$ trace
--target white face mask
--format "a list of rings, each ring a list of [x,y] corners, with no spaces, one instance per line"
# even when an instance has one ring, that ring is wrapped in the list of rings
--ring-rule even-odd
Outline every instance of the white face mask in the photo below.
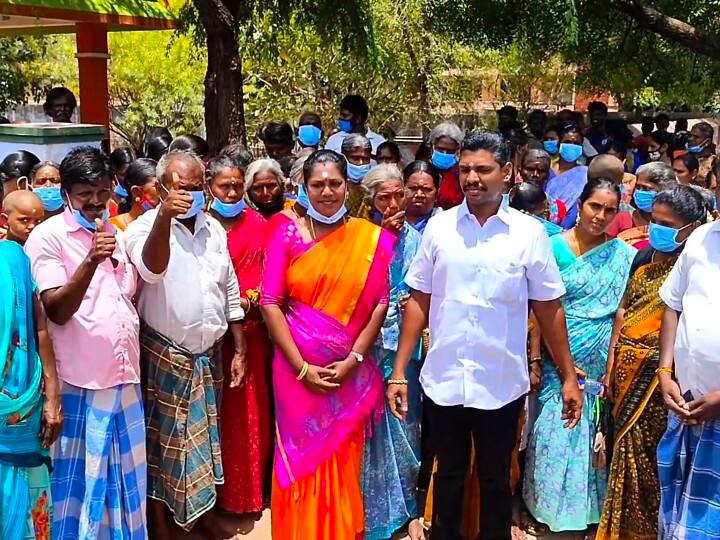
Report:
[[[314,220],[324,224],[331,225],[336,223],[344,217],[347,212],[347,209],[344,203],[336,213],[329,217],[322,214],[316,210],[308,200],[308,207],[306,211],[308,216],[309,216]]]

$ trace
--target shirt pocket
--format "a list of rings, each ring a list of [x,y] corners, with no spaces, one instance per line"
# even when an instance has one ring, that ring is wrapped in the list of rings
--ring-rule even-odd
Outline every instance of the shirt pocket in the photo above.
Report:
[[[491,304],[510,304],[527,300],[527,285],[524,267],[517,265],[507,265],[505,266],[495,266],[486,268],[483,273],[485,282],[485,296]]]

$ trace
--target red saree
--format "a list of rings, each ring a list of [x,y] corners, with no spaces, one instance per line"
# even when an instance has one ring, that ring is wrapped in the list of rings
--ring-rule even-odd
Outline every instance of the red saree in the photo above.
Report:
[[[270,364],[272,347],[259,311],[254,308],[246,317],[243,325],[247,343],[247,365],[244,383],[240,388],[230,388],[230,365],[234,351],[234,343],[231,335],[226,336],[223,348],[224,381],[220,419],[222,461],[226,484],[218,486],[218,504],[222,509],[238,514],[261,511],[263,507],[264,489],[272,448],[272,424]],[[229,252],[239,281],[242,296],[247,297],[247,290],[258,290],[260,286],[267,222],[257,211],[247,208],[228,232]]]

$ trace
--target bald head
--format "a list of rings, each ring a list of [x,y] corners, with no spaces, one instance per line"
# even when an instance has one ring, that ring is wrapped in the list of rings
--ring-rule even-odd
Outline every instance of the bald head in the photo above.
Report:
[[[588,180],[592,180],[598,178],[605,178],[612,181],[617,185],[621,184],[625,173],[624,166],[621,160],[614,156],[607,154],[602,154],[595,157],[591,162],[588,168]]]
[[[40,214],[44,213],[42,203],[38,196],[32,192],[27,190],[17,190],[8,194],[3,201],[2,206],[4,212],[9,214],[14,211],[39,211]]]
[[[175,150],[168,153],[163,156],[158,163],[156,173],[156,177],[167,190],[174,189],[193,190],[202,189],[204,176],[204,166],[201,160],[194,154],[190,152],[180,151]]]
[[[0,216],[7,227],[7,239],[16,241],[22,245],[27,239],[29,235],[36,226],[44,220],[44,209],[41,200],[32,192],[25,190],[18,190],[8,194],[3,201],[3,207]]]

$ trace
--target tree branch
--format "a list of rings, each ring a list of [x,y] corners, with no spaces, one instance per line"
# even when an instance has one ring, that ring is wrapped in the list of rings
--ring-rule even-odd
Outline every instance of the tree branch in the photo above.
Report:
[[[684,21],[665,15],[652,7],[645,5],[639,0],[617,0],[616,4],[619,9],[636,21],[639,27],[653,32],[670,41],[685,47],[697,53],[720,60],[720,36],[692,25]]]

